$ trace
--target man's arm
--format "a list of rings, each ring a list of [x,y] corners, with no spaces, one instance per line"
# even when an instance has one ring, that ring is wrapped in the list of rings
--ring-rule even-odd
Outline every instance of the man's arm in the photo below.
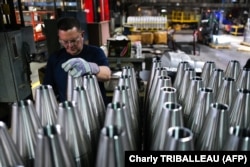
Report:
[[[100,71],[96,74],[96,76],[99,82],[100,81],[108,81],[111,77],[111,71],[109,67],[107,66],[99,66]]]

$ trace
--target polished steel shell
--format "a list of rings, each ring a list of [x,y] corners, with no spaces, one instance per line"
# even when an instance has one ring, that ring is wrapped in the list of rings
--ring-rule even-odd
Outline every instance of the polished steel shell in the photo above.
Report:
[[[17,149],[15,144],[8,131],[7,127],[4,122],[0,121],[0,166],[3,167],[16,166],[25,167],[24,161],[23,160]]]
[[[37,139],[37,145],[35,153],[35,159],[34,166],[37,167],[76,167],[73,156],[67,143],[65,139],[64,131],[60,125],[48,125],[38,130]]]
[[[204,86],[208,86],[208,83],[210,79],[210,77],[213,72],[213,71],[216,67],[216,66],[215,62],[211,61],[207,61],[207,63],[206,61],[202,69],[201,78],[202,78],[204,82]]]
[[[179,86],[179,89],[177,89],[178,96],[178,100],[180,104],[183,104],[183,101],[188,88],[190,84],[192,78],[196,76],[196,73],[194,68],[186,68],[184,71],[184,72],[181,82]]]
[[[236,81],[236,88],[239,88],[250,89],[250,68],[245,68],[241,69],[238,77]]]
[[[173,87],[176,87],[174,88],[179,89],[180,87],[181,81],[182,83],[183,76],[185,72],[186,67],[187,68],[190,68],[190,64],[186,61],[183,61],[179,63],[177,69],[176,78],[175,76]]]
[[[158,122],[160,118],[163,106],[166,102],[170,102],[177,103],[177,98],[176,89],[173,87],[161,87],[160,92],[160,97],[159,95],[158,103],[156,108],[152,113],[152,120],[150,124],[151,125],[149,130],[151,131],[150,134],[154,134],[155,130],[155,128],[159,122]]]
[[[224,75],[224,70],[217,68],[215,68],[212,73],[209,80],[208,84],[207,88],[208,87],[212,88],[214,93],[214,97],[217,97],[218,92],[220,89],[221,84],[222,86],[224,76],[225,74]]]
[[[229,109],[228,105],[220,103],[212,103],[209,110],[204,122],[200,131],[200,135],[198,136],[197,141],[195,145],[195,149],[197,150],[204,151],[218,151],[222,150],[224,142],[228,138],[229,120]]]
[[[234,78],[226,77],[225,78],[224,76],[223,81],[218,91],[217,97],[216,98],[216,102],[226,104],[230,107],[229,108],[231,107],[233,100],[236,94],[236,83]]]
[[[50,125],[55,124],[57,117],[57,113],[58,103],[56,99],[55,94],[53,90],[52,86],[48,85],[41,85],[37,87],[35,93],[35,107],[39,117],[41,121],[42,126]]]
[[[29,100],[21,100],[12,104],[11,129],[11,135],[14,142],[19,153],[23,159],[27,167],[33,167],[34,159],[35,159],[36,137],[37,131],[42,127],[41,123],[34,106],[33,101]]]
[[[246,128],[243,128],[239,126],[231,126],[229,129],[229,136],[226,140],[223,149],[225,151],[250,151],[250,130]]]
[[[118,126],[115,126],[112,125],[108,126],[104,126],[101,131],[100,136],[98,147],[96,166],[97,167],[102,167],[100,166],[107,167],[125,167],[125,151],[132,150],[129,147],[127,135],[124,129]]]
[[[132,126],[132,119],[130,114],[127,109],[125,104],[120,102],[116,102],[114,103],[110,103],[108,104],[105,119],[104,126],[108,127],[108,126],[112,125],[113,126],[117,126],[122,127],[125,131],[128,137],[129,143],[128,141],[130,149],[133,150],[137,150],[137,145],[135,137],[135,132]]]
[[[193,134],[191,130],[185,127],[180,127],[174,126],[176,127],[170,127],[167,131],[166,143],[164,147],[164,150],[167,151],[193,151],[194,149],[194,145]]]
[[[196,143],[196,140],[199,135],[203,124],[207,114],[210,108],[210,106],[214,101],[213,95],[213,91],[211,88],[207,87],[203,87],[199,89],[198,94],[196,98],[189,117],[188,120],[186,127],[188,127],[193,133],[194,143]]]
[[[166,143],[166,137],[167,129],[173,126],[180,126],[180,127],[184,126],[183,119],[182,107],[180,104],[172,102],[168,102],[164,103],[159,121],[158,125],[156,127],[155,133],[153,137],[150,149],[153,150],[164,150],[164,147]]]
[[[250,128],[250,91],[249,89],[245,89],[241,88],[243,89],[237,89],[237,93],[230,109],[230,125],[236,127],[234,126],[239,126],[243,128]]]
[[[102,97],[100,87],[99,87],[97,79],[95,75],[87,75],[83,76],[83,85],[89,93],[90,101],[93,108],[98,115],[98,118],[100,126],[103,126],[104,120],[105,115],[106,107],[104,103],[104,101]]]
[[[238,78],[241,66],[240,62],[237,60],[230,60],[228,63],[228,64],[225,71],[225,77],[227,77],[232,78],[236,80]]]
[[[83,120],[79,116],[79,112],[77,107],[77,103],[73,101],[64,101],[64,102],[59,103],[57,124],[58,124],[63,128],[66,141],[74,158],[77,167],[88,167],[93,166],[94,162],[93,161],[93,156],[94,156],[92,151],[90,139],[86,130],[84,124]]]
[[[186,125],[188,121],[190,114],[191,111],[193,106],[197,101],[195,101],[198,94],[199,89],[204,86],[204,82],[202,78],[198,76],[194,76],[196,77],[191,78],[189,86],[187,88],[186,94],[184,96],[183,102],[182,104],[183,108],[184,124]]]

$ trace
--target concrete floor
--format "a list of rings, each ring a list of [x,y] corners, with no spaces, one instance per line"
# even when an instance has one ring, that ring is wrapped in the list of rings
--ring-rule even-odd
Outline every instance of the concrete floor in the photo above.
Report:
[[[215,62],[216,66],[217,67],[225,70],[230,60],[238,60],[240,63],[242,68],[244,66],[246,62],[250,57],[250,47],[242,45],[241,44],[244,40],[244,36],[236,36],[229,34],[221,34],[219,39],[223,39],[223,43],[224,41],[231,47],[229,48],[223,48],[225,49],[220,48],[216,49],[206,45],[198,44],[200,48],[200,55],[198,56],[191,56],[192,59],[206,62],[207,61],[211,61]],[[177,31],[177,33],[174,38],[175,38],[176,42],[192,42],[193,38],[192,34],[188,33],[179,33],[179,35]]]

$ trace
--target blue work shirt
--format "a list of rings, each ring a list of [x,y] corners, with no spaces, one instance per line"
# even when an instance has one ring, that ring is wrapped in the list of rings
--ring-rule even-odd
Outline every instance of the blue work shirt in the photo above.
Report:
[[[82,58],[87,61],[95,63],[99,66],[109,66],[108,60],[104,53],[102,49],[98,47],[89,45],[84,45],[82,50],[80,54],[78,55],[73,56],[67,53],[65,49],[66,48],[63,48],[53,54],[49,56],[46,67],[45,76],[43,82],[44,85],[51,85],[59,102],[62,102],[67,100],[67,81],[68,73],[64,71],[63,67],[62,69],[62,64],[68,60],[72,58]],[[102,95],[105,105],[107,105],[106,92],[103,82],[98,82]]]

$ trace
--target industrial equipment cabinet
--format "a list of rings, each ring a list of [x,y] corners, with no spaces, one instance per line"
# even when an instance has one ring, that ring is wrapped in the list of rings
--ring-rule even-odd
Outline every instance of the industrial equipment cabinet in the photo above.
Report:
[[[14,30],[16,31],[2,32],[0,34],[0,70],[1,79],[0,84],[0,102],[12,102],[21,100],[25,99],[31,95],[32,93],[31,89],[31,85],[29,75],[29,70],[28,66],[27,61],[24,54],[23,53],[23,44],[22,31],[20,30]]]
[[[46,39],[46,38],[42,31],[42,27],[39,27],[43,25],[45,19],[53,19],[55,18],[55,14],[54,11],[23,11],[23,14],[25,26],[32,26],[33,28],[34,34],[34,38],[35,42],[42,41]],[[16,11],[16,18],[17,24],[20,24],[21,21],[19,11]]]

